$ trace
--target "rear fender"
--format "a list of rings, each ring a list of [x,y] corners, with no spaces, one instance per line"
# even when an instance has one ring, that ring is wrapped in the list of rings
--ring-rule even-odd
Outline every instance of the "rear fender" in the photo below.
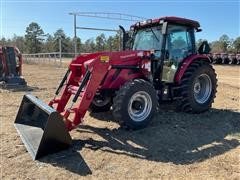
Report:
[[[175,80],[174,82],[178,84],[180,84],[182,78],[185,72],[191,63],[195,61],[205,61],[210,63],[211,62],[208,56],[204,55],[196,54],[194,55],[192,55],[183,60],[182,64],[179,67],[174,79]]]

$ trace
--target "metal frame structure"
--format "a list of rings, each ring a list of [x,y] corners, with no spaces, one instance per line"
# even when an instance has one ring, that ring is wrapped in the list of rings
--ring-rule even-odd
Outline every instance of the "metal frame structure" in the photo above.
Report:
[[[75,55],[75,53],[69,53],[60,51],[58,52],[42,53],[26,54],[22,54],[23,58],[25,63],[34,64],[52,64],[56,65],[60,67],[62,67],[63,64],[66,63],[68,64],[72,59]],[[84,54],[89,54],[87,53],[81,53]]]
[[[68,14],[71,15],[73,15],[74,19],[74,52],[76,56],[77,54],[77,29],[93,30],[106,31],[116,32],[120,32],[119,30],[113,29],[98,28],[86,27],[77,27],[76,23],[77,17],[78,16],[94,18],[98,18],[115,20],[119,20],[133,22],[142,21],[148,19],[143,17],[126,14],[120,13],[99,12],[72,12]],[[120,37],[121,39],[121,34]]]

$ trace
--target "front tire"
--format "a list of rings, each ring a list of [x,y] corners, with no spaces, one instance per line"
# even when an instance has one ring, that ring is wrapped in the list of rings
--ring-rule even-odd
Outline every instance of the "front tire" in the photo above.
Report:
[[[142,79],[136,79],[128,82],[124,84],[116,94],[115,98],[113,100],[113,115],[115,119],[119,121],[125,123],[123,124],[131,129],[138,129],[146,127],[149,124],[157,110],[158,103],[157,98],[156,92],[153,86],[148,82]]]
[[[203,61],[199,61],[197,62],[193,62],[188,68],[184,74],[182,80],[181,79],[180,90],[181,100],[179,101],[179,105],[178,109],[182,110],[183,112],[194,113],[200,113],[206,111],[210,108],[211,108],[213,102],[216,95],[217,82],[215,70],[213,68],[209,63]]]

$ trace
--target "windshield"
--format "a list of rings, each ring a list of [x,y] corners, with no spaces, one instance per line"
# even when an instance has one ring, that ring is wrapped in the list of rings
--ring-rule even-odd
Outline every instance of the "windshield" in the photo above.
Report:
[[[160,50],[161,48],[162,36],[161,32],[161,28],[159,27],[153,27],[151,28],[141,29],[136,32],[133,43],[133,50]]]

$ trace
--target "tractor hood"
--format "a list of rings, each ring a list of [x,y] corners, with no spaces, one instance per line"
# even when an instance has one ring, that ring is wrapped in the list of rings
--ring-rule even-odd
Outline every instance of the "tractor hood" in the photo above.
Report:
[[[94,60],[99,58],[102,62],[108,62],[112,65],[136,65],[145,57],[151,56],[150,55],[150,51],[138,50],[127,50],[129,51],[110,52],[101,52],[85,54],[80,55],[75,58],[71,63],[71,65],[83,64],[86,65]]]

